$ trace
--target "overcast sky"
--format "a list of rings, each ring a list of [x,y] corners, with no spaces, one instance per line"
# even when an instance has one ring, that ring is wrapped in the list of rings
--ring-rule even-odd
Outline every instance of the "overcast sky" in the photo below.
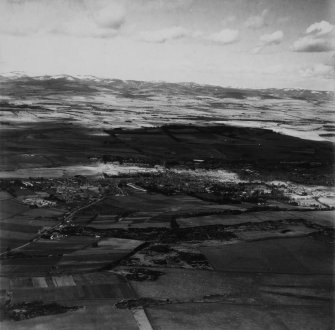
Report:
[[[275,87],[294,87],[314,89],[329,89],[333,88],[335,56],[334,0],[130,0],[0,0],[0,72],[22,71],[30,75],[59,74],[91,75],[113,78],[145,80],[190,81],[228,86],[260,88]]]

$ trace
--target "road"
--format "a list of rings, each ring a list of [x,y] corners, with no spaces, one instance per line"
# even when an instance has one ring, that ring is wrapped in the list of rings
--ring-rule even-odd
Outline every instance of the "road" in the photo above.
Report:
[[[52,227],[42,231],[38,234],[38,236],[27,242],[23,244],[8,251],[7,251],[0,253],[0,257],[1,257],[8,254],[8,253],[13,252],[19,250],[40,239],[41,236],[47,231],[51,231],[57,229],[59,226],[72,220],[73,217],[79,212],[101,201],[107,197],[103,196],[98,199],[94,201],[71,212],[64,217],[61,223],[57,224],[56,225]]]

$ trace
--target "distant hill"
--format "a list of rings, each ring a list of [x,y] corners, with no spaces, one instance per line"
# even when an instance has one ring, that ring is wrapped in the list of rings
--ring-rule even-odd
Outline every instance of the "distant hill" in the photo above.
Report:
[[[157,81],[153,81],[149,82],[145,81],[110,79],[99,78],[92,76],[73,76],[67,75],[45,76],[36,76],[32,77],[15,73],[13,74],[0,76],[0,90],[2,95],[14,96],[14,95],[20,96],[38,94],[40,97],[51,92],[54,93],[66,93],[83,94],[87,95],[98,92],[115,93],[124,97],[133,98],[143,98],[162,95],[197,97],[245,99],[249,98],[268,99],[296,99],[314,102],[330,101],[334,97],[334,93],[327,91],[315,91],[299,89],[244,89],[207,85],[203,85],[189,82],[181,83],[172,83]]]

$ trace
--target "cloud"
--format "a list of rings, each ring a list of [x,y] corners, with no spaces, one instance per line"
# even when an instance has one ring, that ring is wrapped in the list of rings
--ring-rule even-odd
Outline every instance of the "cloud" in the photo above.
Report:
[[[222,19],[221,24],[223,25],[227,25],[232,23],[236,21],[236,16],[232,15],[228,16],[226,18]]]
[[[284,33],[280,30],[279,30],[269,34],[261,35],[260,40],[263,44],[264,45],[276,45],[281,43],[283,39]]]
[[[330,24],[331,23],[324,21],[320,21],[322,22],[315,23],[311,25],[306,29],[305,33],[306,35],[300,38],[293,43],[291,50],[297,52],[326,52],[335,49],[334,39],[333,37],[334,25]]]
[[[118,29],[108,28],[101,28],[95,24],[92,20],[84,18],[79,19],[75,19],[70,22],[65,22],[54,28],[49,30],[49,34],[58,35],[73,36],[85,38],[111,38],[117,36],[119,32]]]
[[[97,25],[102,28],[116,30],[118,29],[124,24],[125,20],[125,11],[123,7],[118,5],[113,4],[109,4],[93,14],[94,19]]]
[[[88,0],[68,1],[64,0],[54,1],[23,1],[4,1],[0,2],[0,11],[2,14],[2,19],[0,22],[0,33],[12,35],[25,36],[43,34],[59,34],[73,36],[101,38],[106,38],[116,36],[125,22],[126,16],[123,7],[116,3],[99,0],[94,2]]]
[[[328,34],[334,30],[334,25],[333,25],[326,21],[320,21],[322,22],[315,23],[309,26],[306,30],[306,34],[313,34],[316,36],[323,36]]]
[[[281,16],[283,17],[279,17],[277,20],[277,23],[281,25],[286,24],[290,21],[291,21],[291,17],[289,16]]]
[[[159,30],[151,31],[147,31],[140,33],[139,38],[140,40],[151,43],[163,43],[170,40],[180,39],[189,35],[189,32],[185,29],[181,27],[170,27],[172,28],[168,28]]]
[[[140,12],[157,11],[170,11],[182,9],[187,9],[193,4],[194,0],[135,0],[137,1],[132,0],[128,0],[127,2],[129,7],[133,10],[140,11]]]
[[[148,31],[144,31],[138,34],[138,40],[150,43],[164,43],[169,41],[174,40],[185,38],[201,41],[209,41],[213,43],[224,45],[233,43],[238,41],[239,34],[239,30],[228,29],[224,29],[218,32],[210,34],[207,34],[199,30],[195,31],[191,31],[184,28],[180,26],[175,26],[158,30]]]
[[[252,52],[252,53],[257,54],[261,52],[264,48],[273,45],[277,45],[281,43],[283,39],[284,35],[284,33],[280,30],[279,30],[269,34],[265,34],[260,37],[260,44],[253,49]]]
[[[319,63],[312,66],[300,68],[299,73],[302,77],[317,77],[327,79],[334,79],[335,75],[335,67],[332,65],[330,65]]]
[[[325,52],[330,51],[334,49],[334,46],[330,40],[324,39],[320,39],[307,36],[308,37],[303,37],[294,42],[292,49],[293,51],[298,52]]]
[[[206,39],[215,43],[222,44],[222,45],[234,43],[237,41],[238,41],[239,36],[239,32],[238,30],[230,29],[224,29],[219,32],[215,33],[214,33],[208,36]]]
[[[21,36],[39,33],[43,27],[48,25],[52,17],[46,12],[45,16],[41,12],[41,3],[33,1],[29,2],[21,1],[1,1],[0,4],[1,19],[0,22],[0,33]],[[58,14],[58,8],[54,7],[54,14]],[[32,13],[34,13],[34,19],[32,19]],[[42,4],[44,7],[46,6]]]
[[[269,10],[265,9],[258,15],[254,16],[250,16],[246,21],[244,25],[249,28],[256,29],[262,28],[262,27],[266,25],[266,17],[268,13],[268,11]]]

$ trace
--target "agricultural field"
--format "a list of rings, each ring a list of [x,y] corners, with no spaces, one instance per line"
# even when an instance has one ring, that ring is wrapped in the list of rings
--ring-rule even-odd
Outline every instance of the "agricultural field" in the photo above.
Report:
[[[135,81],[78,79],[69,77],[36,79],[22,78],[2,78],[0,113],[2,147],[0,151],[0,279],[0,329],[207,329],[223,329],[223,324],[233,324],[235,328],[276,329],[330,329],[332,324],[335,198],[333,168],[334,153],[330,93],[298,90],[246,90],[187,84],[144,83]]]

